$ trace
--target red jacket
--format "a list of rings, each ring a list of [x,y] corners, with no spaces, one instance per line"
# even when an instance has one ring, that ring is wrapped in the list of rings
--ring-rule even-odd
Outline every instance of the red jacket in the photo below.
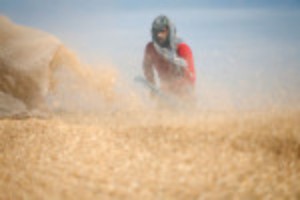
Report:
[[[186,91],[188,87],[193,89],[195,84],[196,78],[194,63],[192,52],[189,46],[185,43],[179,43],[177,46],[177,55],[182,58],[186,61],[188,66],[185,69],[184,73],[180,75],[176,73],[175,67],[160,55],[155,49],[153,42],[149,42],[146,47],[145,50],[143,65],[144,74],[146,78],[149,82],[153,84],[158,85],[155,81],[154,76],[154,69],[156,70],[160,81],[160,87],[162,90],[174,93],[181,93]]]

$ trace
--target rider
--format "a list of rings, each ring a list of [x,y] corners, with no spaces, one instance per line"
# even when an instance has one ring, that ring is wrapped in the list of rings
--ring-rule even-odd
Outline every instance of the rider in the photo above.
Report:
[[[194,99],[194,89],[196,77],[193,56],[190,47],[184,42],[176,36],[176,31],[175,27],[169,19],[169,18],[163,15],[160,15],[153,20],[151,34],[152,32],[152,41],[146,45],[143,63],[144,74],[148,82],[160,88],[160,90],[166,93],[177,97],[181,99]],[[155,82],[154,70],[157,72],[159,83]]]

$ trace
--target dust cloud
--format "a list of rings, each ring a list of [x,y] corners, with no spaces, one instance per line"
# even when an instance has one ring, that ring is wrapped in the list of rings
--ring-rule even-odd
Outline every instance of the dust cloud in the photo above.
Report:
[[[104,66],[92,67],[82,63],[77,55],[65,46],[56,38],[47,33],[14,24],[8,18],[0,17],[0,114],[1,118],[0,123],[0,199],[154,199],[300,199],[300,110],[280,108],[249,112],[242,112],[235,110],[230,106],[225,110],[216,110],[212,111],[198,107],[188,110],[175,110],[159,106],[152,106],[125,80],[120,75],[114,66]],[[227,103],[219,97],[222,104]]]
[[[95,110],[96,106],[100,109],[101,105],[117,101],[116,90],[120,91],[125,89],[124,81],[117,86],[117,78],[120,83],[117,71],[113,66],[97,66],[97,70],[81,62],[77,55],[72,51],[66,47],[55,37],[47,33],[34,29],[14,24],[7,18],[1,15],[0,20],[0,68],[1,72],[0,77],[0,93],[1,97],[0,106],[0,117],[17,116],[21,115],[28,116],[37,116],[49,114],[49,111],[61,110],[70,111]],[[118,97],[118,101],[124,101],[128,96]]]

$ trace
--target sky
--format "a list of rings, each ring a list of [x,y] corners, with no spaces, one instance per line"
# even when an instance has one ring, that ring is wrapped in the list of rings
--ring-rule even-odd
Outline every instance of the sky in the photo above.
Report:
[[[159,14],[166,14],[176,25],[178,34],[192,49],[194,57],[197,75],[197,91],[203,104],[214,106],[212,102],[229,101],[236,107],[248,105],[259,106],[262,102],[295,105],[300,105],[300,0],[294,0],[183,0],[155,0],[149,1],[127,0],[113,0],[109,1],[99,0],[54,0],[50,1],[40,0],[0,0],[0,14],[8,16],[17,23],[46,31],[56,36],[65,44],[76,52],[82,60],[89,63],[106,62],[113,63],[128,80],[132,80],[134,76],[142,74],[141,66],[145,45],[151,40],[150,31],[152,20]]]

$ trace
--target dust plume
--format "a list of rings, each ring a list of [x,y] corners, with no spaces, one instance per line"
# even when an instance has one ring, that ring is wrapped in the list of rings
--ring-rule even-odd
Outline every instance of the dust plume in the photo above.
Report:
[[[0,20],[0,86],[1,97],[0,106],[0,117],[13,116],[21,114],[30,115],[29,113],[45,113],[54,109],[74,109],[78,110],[82,107],[93,109],[92,107],[97,105],[115,101],[116,96],[114,91],[118,74],[113,66],[100,66],[97,70],[81,62],[77,55],[72,51],[66,47],[55,37],[47,33],[34,29],[14,24],[7,18],[1,15]],[[87,98],[92,96],[94,98]]]

